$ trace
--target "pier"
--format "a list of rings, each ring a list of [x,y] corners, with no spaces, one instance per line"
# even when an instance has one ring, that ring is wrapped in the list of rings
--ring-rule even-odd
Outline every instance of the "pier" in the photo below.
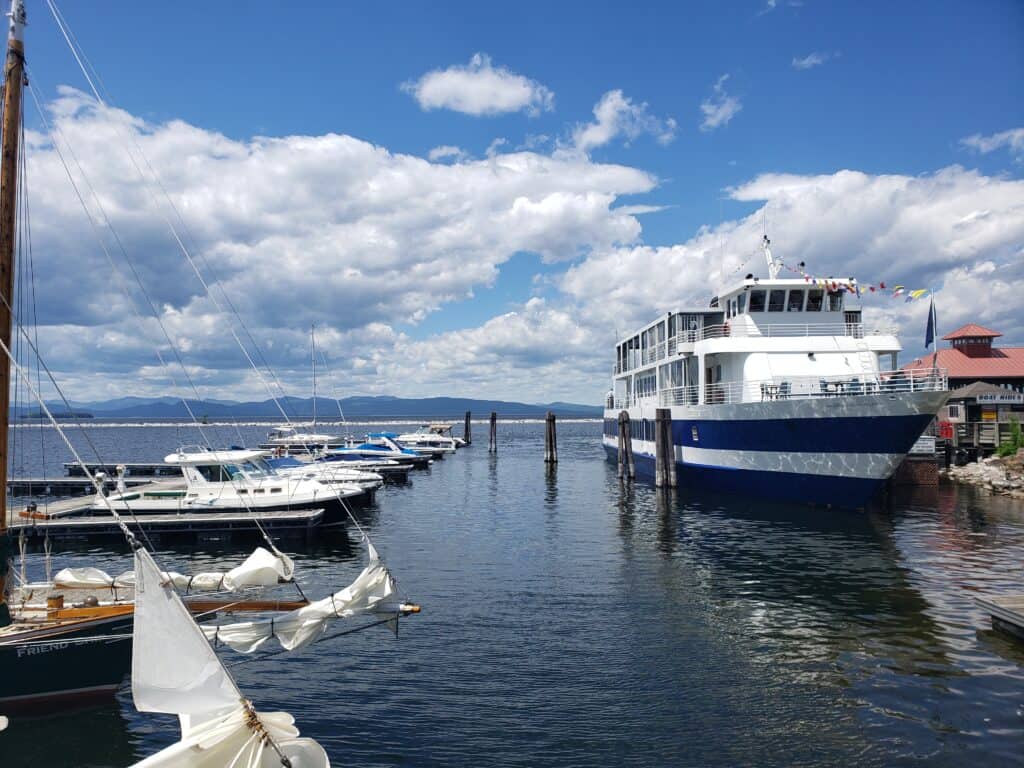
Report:
[[[311,534],[320,526],[323,516],[323,509],[304,509],[238,513],[214,512],[198,512],[121,516],[132,530],[144,530],[147,535],[199,535],[213,533],[234,533],[257,534],[256,521],[264,529],[278,534],[293,533]],[[99,536],[123,536],[113,515],[93,515],[77,517],[72,515],[88,510],[79,498],[57,502],[49,507],[50,518],[22,518],[15,509],[9,513],[8,526],[13,536],[23,535],[28,539],[60,539]]]
[[[13,497],[31,496],[36,497],[57,497],[91,495],[95,492],[94,485],[83,475],[75,477],[35,478],[12,478],[7,481],[8,494]],[[152,478],[136,477],[126,478],[122,479],[126,488],[132,488],[147,484],[152,482]],[[103,481],[105,489],[109,491],[116,489],[118,479],[107,476]]]
[[[977,597],[976,601],[990,616],[993,628],[1006,634],[1011,635],[1020,642],[1024,642],[1024,593],[1020,594],[986,597]]]

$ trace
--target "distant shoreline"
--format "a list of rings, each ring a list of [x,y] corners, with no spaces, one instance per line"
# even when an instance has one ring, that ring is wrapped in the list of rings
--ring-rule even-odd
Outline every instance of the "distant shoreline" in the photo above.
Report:
[[[236,427],[279,426],[285,422],[281,419],[239,419],[208,421],[198,421],[177,417],[158,417],[133,419],[122,417],[105,417],[98,416],[88,418],[89,426],[97,428],[132,427]],[[332,429],[359,426],[381,426],[419,424],[441,421],[452,424],[454,431],[465,422],[461,419],[457,420],[430,418],[413,418],[405,419],[389,418],[345,421],[317,421],[316,428]],[[498,421],[503,424],[520,424],[545,423],[545,418],[533,416],[503,416],[499,413]],[[53,424],[33,419],[10,424],[11,428],[45,427],[52,428]],[[601,417],[561,417],[557,420],[562,423],[602,423]],[[489,418],[471,419],[473,425],[489,425]],[[296,420],[291,423],[296,426],[309,426],[309,422]]]

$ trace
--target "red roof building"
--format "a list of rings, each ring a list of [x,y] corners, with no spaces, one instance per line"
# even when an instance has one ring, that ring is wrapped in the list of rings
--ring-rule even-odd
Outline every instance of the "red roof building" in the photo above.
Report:
[[[980,381],[1019,391],[1024,391],[1024,347],[993,347],[993,340],[1003,334],[973,323],[964,326],[942,338],[950,342],[950,348],[938,350],[935,365],[948,370],[950,390]],[[934,355],[928,354],[903,366],[904,369],[932,367]]]

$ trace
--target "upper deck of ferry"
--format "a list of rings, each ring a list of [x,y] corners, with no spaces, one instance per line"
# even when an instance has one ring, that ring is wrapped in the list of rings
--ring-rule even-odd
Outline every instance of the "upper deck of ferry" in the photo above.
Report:
[[[895,353],[900,350],[895,328],[884,324],[864,325],[855,282],[852,278],[829,279],[827,286],[817,285],[803,279],[763,279],[749,276],[712,299],[707,309],[687,308],[667,313],[631,334],[617,345],[614,374],[624,374],[679,354],[756,351],[811,351],[841,348],[831,338],[870,339],[869,345],[874,351]],[[785,339],[784,343],[764,343],[770,339]],[[702,343],[710,340],[719,342],[712,345]]]
[[[902,349],[893,326],[863,323],[858,283],[854,277],[805,278],[778,278],[782,263],[772,258],[767,237],[762,244],[770,277],[766,279],[749,274],[710,300],[708,308],[690,308],[669,312],[617,342],[612,388],[605,406],[617,409],[634,405],[712,405],[819,396],[858,395],[917,388],[945,389],[945,372],[934,369],[908,375],[898,370],[898,354]]]

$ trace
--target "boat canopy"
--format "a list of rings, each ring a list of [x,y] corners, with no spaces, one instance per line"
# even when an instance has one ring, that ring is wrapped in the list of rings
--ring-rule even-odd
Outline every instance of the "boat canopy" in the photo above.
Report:
[[[268,452],[248,449],[244,450],[201,451],[187,451],[181,448],[177,453],[171,454],[165,457],[164,461],[169,464],[184,465],[232,465],[264,458]]]

